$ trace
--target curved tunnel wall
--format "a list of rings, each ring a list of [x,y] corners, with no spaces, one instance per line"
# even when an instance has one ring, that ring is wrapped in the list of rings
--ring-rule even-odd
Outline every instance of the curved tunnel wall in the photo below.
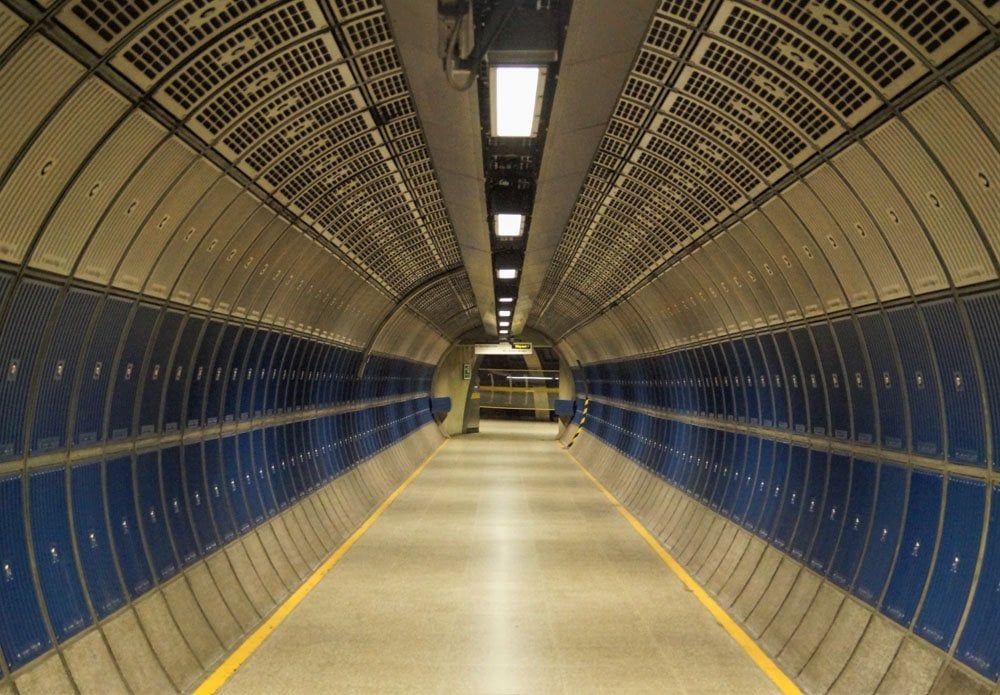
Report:
[[[41,5],[0,9],[0,275],[0,693],[186,691],[280,603],[440,441],[427,400],[433,368],[450,341],[417,312],[403,308],[375,333],[406,289],[454,258],[428,237],[437,187],[414,119],[378,3],[338,7],[338,20],[357,18],[351,44],[315,3],[204,3],[151,7],[139,18],[134,5],[69,3],[56,23]],[[394,224],[421,239],[391,248],[384,233]],[[388,152],[381,128],[399,138]],[[341,237],[316,232],[317,219]],[[308,153],[326,163],[311,167]]]
[[[654,280],[560,341],[591,401],[585,428],[617,454],[587,442],[580,456],[602,470],[691,568],[812,693],[834,686],[847,693],[899,686],[910,692],[955,688],[992,691],[1000,674],[1000,648],[995,633],[1000,616],[1000,535],[996,454],[1000,423],[1000,293],[996,287],[1000,207],[995,191],[1000,169],[999,55],[991,52],[802,175],[795,176],[691,250],[672,259]],[[652,507],[653,492],[638,492],[627,462],[637,463],[679,494],[668,508]]]
[[[466,277],[425,293],[372,334],[401,296],[462,262],[384,11],[376,0],[216,3],[16,2],[0,5],[0,336],[0,601],[0,691],[111,690],[110,684],[183,689],[274,606],[436,440],[424,408],[430,366],[478,318]],[[978,688],[997,681],[997,608],[996,435],[1000,428],[997,279],[1000,244],[1000,71],[994,2],[808,3],[756,1],[659,4],[533,309],[532,322],[555,337],[594,399],[580,448],[638,506],[658,501],[652,523],[714,574],[702,577],[773,651],[790,624],[823,636],[810,658],[837,663],[826,644],[845,644],[849,672],[877,683],[897,655],[898,670],[943,662]],[[876,653],[883,623],[908,635],[872,666],[853,659]],[[841,675],[827,664],[809,688],[819,692]]]

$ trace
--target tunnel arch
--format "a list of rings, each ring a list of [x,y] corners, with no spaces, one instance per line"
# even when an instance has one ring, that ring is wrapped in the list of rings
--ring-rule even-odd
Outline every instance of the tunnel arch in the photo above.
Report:
[[[440,439],[427,404],[434,369],[463,335],[495,336],[497,308],[485,212],[478,96],[453,94],[439,68],[434,11],[398,0],[162,0],[5,0],[0,6],[0,601],[0,690],[95,688],[104,675],[126,689],[186,690],[285,596]],[[1000,653],[992,634],[1000,622],[997,452],[1000,429],[1000,134],[999,6],[985,0],[914,3],[784,0],[629,1],[618,8],[565,0],[570,12],[514,322],[548,335],[576,381],[578,457],[623,491],[657,491],[627,498],[663,533],[662,540],[805,688],[819,693],[833,688],[995,691]]]

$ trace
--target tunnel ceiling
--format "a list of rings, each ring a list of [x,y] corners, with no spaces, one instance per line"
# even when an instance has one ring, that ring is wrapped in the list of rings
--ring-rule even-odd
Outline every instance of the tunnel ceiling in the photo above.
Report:
[[[996,170],[995,146],[982,135],[975,119],[996,123],[996,105],[983,103],[997,88],[995,59],[950,86],[950,79],[994,48],[998,5],[980,2],[913,3],[757,0],[750,2],[661,2],[652,15],[557,247],[539,260],[547,268],[528,321],[560,339],[648,280],[652,273],[683,264],[659,293],[649,291],[632,325],[671,321],[663,312],[702,316],[687,321],[674,338],[706,337],[705,324],[721,332],[865,304],[948,285],[930,247],[966,266],[948,269],[956,286],[996,278],[994,261],[981,236],[997,237],[995,207],[976,221],[970,218]],[[777,286],[779,310],[744,310],[727,295],[759,280]],[[976,152],[978,170],[968,171],[969,189],[952,196],[950,181],[966,152]],[[881,196],[864,189],[885,169],[903,191]],[[920,271],[910,261],[919,251],[931,257]],[[914,126],[932,148],[927,155],[910,131]],[[909,210],[923,210],[931,202],[922,227]],[[921,170],[899,166],[913,152]],[[962,108],[970,103],[983,109],[970,117]],[[682,262],[698,249],[704,250],[698,261]],[[950,139],[952,127],[968,140]],[[861,136],[879,131],[859,147]],[[830,167],[830,158],[849,149]],[[871,216],[857,214],[867,205]]]
[[[292,318],[294,326],[313,332],[325,326],[322,315],[354,310],[369,324],[390,312],[392,304],[442,273],[462,267],[459,248],[384,10],[379,1],[313,1],[204,0],[146,3],[86,0],[54,4],[44,11],[27,3],[0,9],[0,81],[6,102],[0,108],[6,127],[0,150],[3,192],[0,214],[5,224],[0,259],[39,271],[74,275],[78,280],[151,295],[211,310],[279,320],[263,288],[255,299],[235,279],[214,281],[191,268],[210,255],[218,278],[243,267],[245,288],[259,283],[253,275],[287,283],[294,302],[312,311]],[[409,307],[450,339],[479,322],[467,277],[453,277],[414,295]],[[363,343],[365,332],[339,326],[329,335]]]
[[[4,134],[0,148],[0,260],[25,270],[278,324],[365,345],[400,302],[450,341],[474,329],[496,330],[477,89],[458,95],[441,70],[435,4],[369,0],[127,2],[91,0],[36,4],[16,0],[0,6],[0,83]],[[768,0],[604,3],[576,0],[566,30],[513,321],[515,335],[529,325],[561,341],[583,330],[629,334],[604,313],[625,299],[650,339],[629,338],[638,350],[996,279],[998,154],[996,27],[1000,6],[983,0],[907,3]],[[393,324],[406,334],[409,318]]]

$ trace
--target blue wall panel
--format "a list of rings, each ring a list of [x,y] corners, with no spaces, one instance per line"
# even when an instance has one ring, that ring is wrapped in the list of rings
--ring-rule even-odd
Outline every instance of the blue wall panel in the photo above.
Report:
[[[837,546],[846,517],[845,510],[851,477],[851,461],[846,455],[831,454],[826,491],[819,516],[815,539],[808,555],[808,566],[822,575],[826,572]]]
[[[876,464],[866,460],[855,458],[852,465],[849,497],[845,515],[845,520],[834,558],[829,569],[829,575],[833,582],[846,589],[851,587],[863,553],[868,536],[878,475]]]
[[[824,507],[824,499],[829,468],[828,453],[821,451],[809,450],[809,470],[806,484],[802,497],[801,504],[802,508],[797,528],[789,549],[790,554],[796,559],[805,562],[813,543],[813,539]]]
[[[246,327],[241,331],[235,346],[227,371],[225,393],[222,412],[223,421],[228,422],[235,420],[238,415],[240,400],[240,390],[246,381],[247,363],[250,357],[251,348],[255,333],[254,329]]]
[[[29,514],[36,565],[50,624],[58,641],[63,642],[92,623],[77,570],[73,552],[68,513],[65,468],[33,472],[29,479]]]
[[[825,391],[828,402],[828,412],[831,430],[828,434],[840,439],[851,438],[851,420],[848,399],[848,381],[838,353],[834,337],[829,326],[821,323],[812,326],[811,330],[818,353],[821,385],[825,385]]]
[[[74,464],[71,471],[71,485],[74,532],[87,591],[95,611],[100,618],[106,617],[123,605],[125,601],[111,548],[106,522],[101,477],[101,467],[99,463]]]
[[[196,427],[203,424],[205,397],[207,388],[212,379],[212,362],[224,324],[216,320],[209,320],[199,343],[191,371],[184,420],[187,427]]]
[[[113,394],[109,411],[108,437],[112,440],[126,438],[133,434],[134,407],[144,358],[149,347],[149,342],[160,311],[158,307],[140,303],[133,317],[118,362],[117,369],[112,386]]]
[[[801,369],[801,377],[803,381],[803,391],[807,400],[809,409],[809,425],[811,433],[820,436],[826,436],[831,434],[829,426],[826,399],[823,382],[823,373],[818,361],[808,327],[802,326],[792,330],[791,335],[795,346]]]
[[[254,413],[253,402],[254,389],[260,380],[260,365],[261,355],[268,339],[269,332],[263,329],[257,329],[250,345],[250,350],[245,363],[239,397],[238,418],[242,420],[248,419],[252,415],[257,417],[258,413]]]
[[[251,521],[240,483],[240,475],[237,457],[237,441],[235,436],[228,436],[221,440],[222,467],[225,485],[225,493],[236,524],[237,531],[242,535],[251,529]]]
[[[939,456],[943,453],[941,416],[939,402],[940,397],[930,345],[915,307],[909,306],[892,309],[887,312],[898,345],[906,347],[899,352],[906,383],[914,452],[926,456]]]
[[[172,352],[183,320],[183,314],[177,311],[169,310],[161,317],[154,340],[151,344],[141,390],[140,398],[138,431],[140,435],[151,434],[159,430],[161,417],[161,403],[164,390],[171,381],[168,372]]]
[[[208,374],[204,408],[204,424],[214,424],[220,421],[223,403],[223,394],[230,379],[229,366],[240,327],[231,323],[224,328]]]
[[[994,485],[991,494],[989,529],[985,551],[972,605],[955,653],[956,658],[992,680],[1000,680],[1000,641],[997,637],[997,626],[1000,622],[1000,485]]]
[[[993,291],[963,300],[978,343],[978,350],[984,372],[987,401],[990,405],[989,410],[990,427],[993,434],[992,463],[995,469],[999,463],[1000,441],[1000,350],[996,350],[1000,342],[1000,291]]]
[[[162,425],[164,432],[173,432],[179,430],[182,424],[184,401],[191,375],[192,365],[204,325],[204,320],[199,317],[190,316],[184,325],[165,377],[166,381],[163,410]]]
[[[257,526],[265,520],[265,514],[257,477],[254,470],[252,454],[252,442],[250,433],[243,433],[238,436],[238,449],[240,477],[242,490],[248,505],[251,523]]]
[[[158,452],[151,452],[138,455],[135,460],[135,480],[140,519],[153,568],[159,580],[164,581],[175,575],[178,570],[178,564],[170,540],[167,526],[168,522],[163,506],[160,479],[158,471]]]
[[[880,470],[874,515],[865,553],[854,588],[855,594],[867,602],[873,604],[879,600],[889,574],[895,554],[905,508],[907,475],[905,468],[883,462]]]
[[[768,384],[773,400],[774,424],[781,429],[786,429],[790,428],[789,402],[787,392],[787,387],[775,341],[769,336],[763,336],[756,340],[766,363],[768,374]]]
[[[910,624],[926,582],[937,537],[942,490],[942,477],[935,473],[914,470],[911,475],[906,520],[896,561],[881,608],[882,612],[906,627]]]
[[[781,441],[773,445],[773,461],[770,480],[760,517],[757,522],[756,530],[758,535],[765,538],[771,538],[774,532],[775,523],[784,500],[788,475],[790,451],[791,447]],[[762,452],[767,446],[767,442],[763,443]]]
[[[90,292],[73,290],[66,296],[47,347],[39,378],[39,388],[32,428],[30,451],[36,453],[62,448],[66,445],[68,412],[73,391],[74,380],[77,374],[88,326],[98,303],[98,296]]]
[[[967,600],[974,573],[980,542],[985,503],[985,482],[960,478],[951,478],[947,485],[947,499],[942,534],[930,586],[915,627],[917,634],[942,649],[949,650]]]
[[[257,482],[263,503],[265,512],[268,517],[273,516],[277,511],[277,502],[271,478],[268,472],[268,462],[266,458],[264,441],[265,429],[256,429],[252,432],[253,458]]]
[[[107,298],[100,309],[96,321],[97,328],[93,334],[81,372],[74,432],[74,444],[93,444],[104,437],[103,425],[107,392],[112,379],[112,367],[122,335],[118,330],[127,324],[132,305],[129,301],[117,298]]]
[[[219,534],[224,545],[234,539],[236,534],[236,528],[226,491],[226,482],[221,460],[221,444],[218,439],[205,441],[203,450],[206,482],[212,514]]]
[[[803,383],[803,379],[793,347],[790,335],[784,331],[776,331],[773,336],[780,360],[783,373],[782,381],[786,387],[788,395],[788,415],[791,428],[796,431],[804,433],[808,432],[808,402]]]
[[[202,553],[207,554],[214,550],[218,545],[218,539],[213,520],[210,505],[208,488],[206,482],[202,454],[202,443],[186,445],[183,449],[184,485],[186,493],[186,498],[198,544]]]
[[[183,566],[189,565],[198,559],[199,553],[187,507],[184,491],[181,466],[181,447],[173,446],[160,450],[160,474],[162,482],[166,521],[176,554]]]
[[[904,381],[894,356],[895,346],[881,314],[866,314],[858,317],[858,322],[864,336],[874,375],[874,390],[877,395],[879,421],[881,433],[881,445],[886,448],[895,449],[906,449],[907,443],[905,412],[905,390]]]
[[[137,515],[133,484],[133,474],[131,457],[123,457],[108,461],[106,465],[106,492],[109,508],[108,510],[115,548],[121,570],[127,588],[134,599],[152,587],[152,576],[143,543]]]
[[[845,390],[850,396],[850,400],[853,423],[853,438],[861,444],[875,444],[875,405],[876,393],[873,389],[869,368],[864,358],[863,348],[853,321],[849,318],[843,318],[832,322],[832,328],[838,344],[846,372]]]
[[[750,530],[756,530],[761,513],[767,500],[770,496],[770,485],[772,470],[774,466],[774,442],[770,440],[751,437],[748,452],[748,471],[753,469],[756,458],[756,475],[750,490],[743,522],[744,527]],[[737,503],[737,511],[746,494],[746,488]]]
[[[734,471],[734,478],[726,493],[721,510],[735,522],[741,525],[744,521],[745,514],[750,501],[756,476],[756,471],[759,448],[759,439],[742,433],[737,433],[734,448],[733,458],[735,462]]]
[[[23,281],[15,287],[11,306],[0,330],[0,414],[0,461],[18,458],[22,455],[28,392],[33,369],[37,363],[41,340],[59,290],[53,285],[32,281]]]
[[[281,369],[289,339],[287,335],[281,334],[269,342],[273,343],[266,366],[264,388],[260,389],[261,384],[257,384],[261,393],[260,397],[264,415],[272,415],[275,411],[276,394],[280,380]]]
[[[51,643],[34,590],[29,561],[23,517],[21,476],[0,478],[0,603],[3,607],[0,617],[0,646],[10,668],[15,669],[48,649]]]
[[[789,465],[784,487],[781,491],[781,503],[773,530],[769,537],[775,547],[787,551],[801,511],[803,507],[803,498],[807,479],[809,456],[809,450],[798,446],[787,447],[789,454]],[[778,443],[778,457],[783,456],[782,451],[786,449],[785,443]]]
[[[923,310],[933,344],[942,386],[947,426],[948,458],[954,462],[975,465],[986,465],[984,421],[979,385],[972,351],[966,339],[966,334],[955,304],[951,300],[924,305]]]

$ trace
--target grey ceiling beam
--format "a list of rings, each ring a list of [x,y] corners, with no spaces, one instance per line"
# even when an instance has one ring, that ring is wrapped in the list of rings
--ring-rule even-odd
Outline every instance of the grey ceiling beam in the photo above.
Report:
[[[476,87],[460,92],[450,87],[437,51],[438,31],[437,3],[429,1],[386,0],[385,5],[418,115],[420,119],[445,203],[457,237],[462,257],[484,327],[489,334],[497,335],[491,253],[486,205],[478,96]]]
[[[523,331],[588,171],[594,158],[653,13],[658,5],[657,0],[625,0],[619,3],[602,0],[574,0],[559,70],[559,75],[536,192],[531,224],[516,307],[512,323],[512,334],[516,335]],[[395,0],[395,4],[405,4],[405,0]]]

